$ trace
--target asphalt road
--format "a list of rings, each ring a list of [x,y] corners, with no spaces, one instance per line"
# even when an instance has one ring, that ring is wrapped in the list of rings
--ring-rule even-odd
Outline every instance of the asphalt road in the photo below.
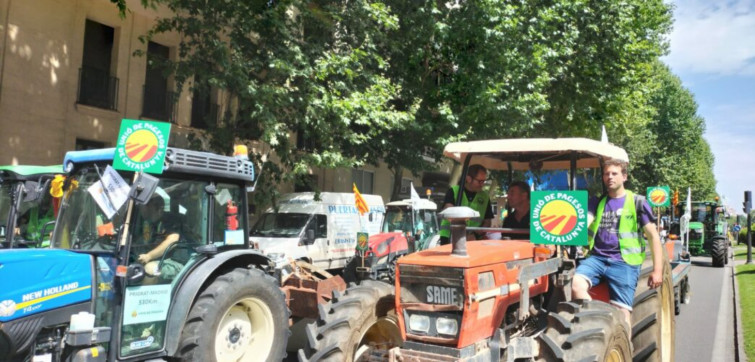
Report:
[[[735,361],[735,353],[732,272],[732,260],[723,268],[712,268],[710,257],[693,257],[689,279],[691,286],[691,304],[682,305],[680,315],[676,316],[676,338],[675,361]]]

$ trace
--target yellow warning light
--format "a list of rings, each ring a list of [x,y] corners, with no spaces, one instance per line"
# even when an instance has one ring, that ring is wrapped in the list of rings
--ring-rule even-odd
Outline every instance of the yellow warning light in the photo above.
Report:
[[[236,144],[238,145],[234,145],[234,152],[233,156],[239,158],[248,159],[248,149],[246,145],[240,144]]]

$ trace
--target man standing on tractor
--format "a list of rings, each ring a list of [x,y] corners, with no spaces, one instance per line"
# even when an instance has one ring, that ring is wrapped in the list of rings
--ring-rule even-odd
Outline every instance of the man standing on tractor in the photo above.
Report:
[[[624,189],[624,183],[627,178],[627,164],[621,161],[609,160],[604,163],[602,179],[608,194],[598,199],[593,197],[588,207],[588,226],[589,256],[577,267],[572,285],[572,299],[591,299],[588,290],[603,280],[608,283],[610,302],[621,310],[627,322],[631,327],[631,314],[634,295],[642,263],[645,258],[645,243],[641,234],[643,230],[649,239],[653,258],[653,270],[648,279],[648,287],[658,288],[663,282],[663,257],[660,240],[655,224],[655,219],[651,209],[645,198]]]
[[[467,226],[476,227],[490,227],[492,222],[493,212],[488,193],[482,190],[483,185],[487,179],[487,170],[483,165],[476,164],[470,166],[467,170],[464,186],[464,194],[461,200],[461,204],[455,206],[467,206],[478,212],[483,217],[471,219],[467,222]],[[445,196],[443,209],[454,206],[458,198],[460,186],[456,185],[448,190]],[[440,244],[443,245],[450,243],[450,222],[443,218],[439,234],[440,236]],[[484,238],[484,233],[476,232],[472,232],[467,235],[468,240],[478,240]]]

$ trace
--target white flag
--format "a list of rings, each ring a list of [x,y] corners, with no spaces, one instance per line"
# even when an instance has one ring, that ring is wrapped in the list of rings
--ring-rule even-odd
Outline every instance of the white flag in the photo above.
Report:
[[[689,227],[689,223],[691,219],[691,188],[688,187],[688,194],[686,202],[684,214],[680,218],[680,231],[683,248],[685,252],[688,250],[689,242],[688,237]]]
[[[410,182],[410,191],[411,199],[414,203],[414,201],[419,201],[420,199],[420,197],[416,191],[414,187],[413,182]]]
[[[605,143],[609,143],[607,133],[604,125],[602,125],[602,131],[601,138],[601,142]]]

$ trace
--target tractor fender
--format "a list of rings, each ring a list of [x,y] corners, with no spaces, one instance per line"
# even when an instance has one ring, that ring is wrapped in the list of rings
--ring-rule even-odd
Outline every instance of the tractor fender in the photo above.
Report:
[[[192,269],[182,282],[173,299],[173,305],[169,312],[166,329],[170,331],[179,331],[183,330],[189,311],[195,300],[208,280],[211,280],[218,271],[236,267],[246,267],[250,265],[263,266],[273,265],[271,260],[266,256],[258,251],[249,249],[220,252]],[[181,333],[166,333],[165,350],[169,356],[174,356],[177,350]]]

